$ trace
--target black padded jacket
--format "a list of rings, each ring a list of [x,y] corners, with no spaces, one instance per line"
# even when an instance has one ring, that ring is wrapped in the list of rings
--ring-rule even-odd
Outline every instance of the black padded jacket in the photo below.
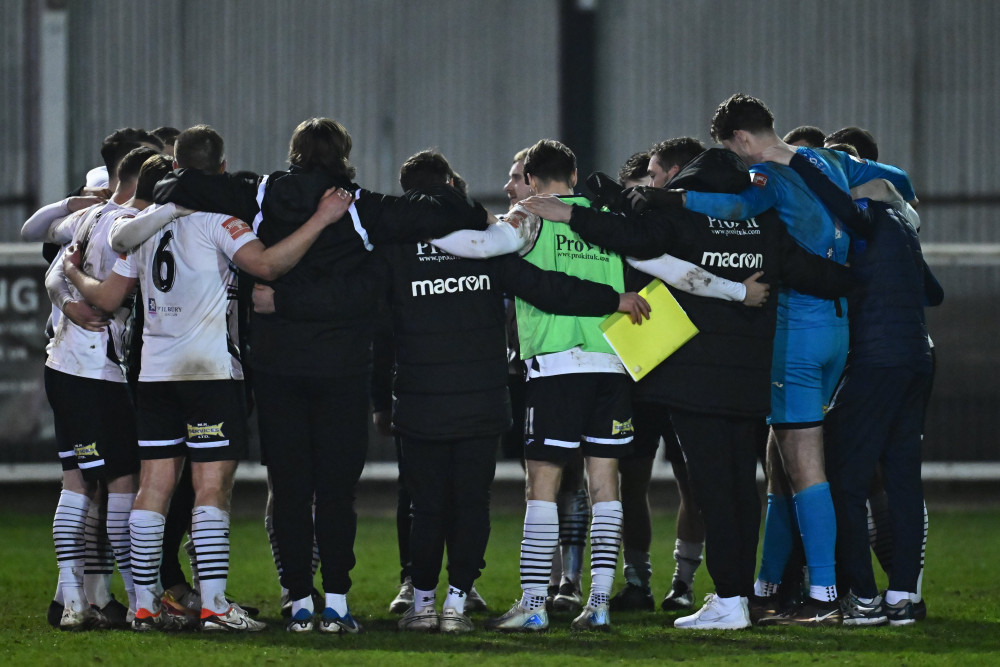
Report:
[[[775,294],[780,281],[800,291],[826,298],[845,295],[852,284],[846,267],[810,254],[797,245],[773,210],[747,221],[723,221],[680,208],[651,209],[640,216],[618,215],[574,206],[569,224],[587,241],[624,255],[645,259],[668,253],[724,278],[740,282],[759,270]],[[700,332],[638,383],[634,395],[637,400],[676,407],[690,412],[741,417],[763,417],[770,413],[770,372],[776,323],[776,297],[772,296],[762,308],[748,307],[736,302],[698,296],[672,288],[673,294]],[[667,186],[703,191],[736,192],[746,187],[749,177],[746,167],[733,152],[711,148],[687,164]],[[634,289],[651,278],[632,270],[626,288]]]

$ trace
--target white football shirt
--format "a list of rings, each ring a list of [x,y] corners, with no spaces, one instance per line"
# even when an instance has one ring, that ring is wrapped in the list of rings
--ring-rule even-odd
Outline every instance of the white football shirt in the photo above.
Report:
[[[54,370],[81,377],[118,382],[126,381],[119,361],[122,357],[125,331],[131,311],[130,301],[127,307],[118,308],[113,314],[108,327],[99,332],[88,331],[76,325],[68,317],[60,317],[55,325],[53,337],[49,344],[46,365]],[[117,218],[136,215],[135,209],[120,206],[111,201],[88,208],[80,217],[73,234],[73,242],[82,245],[81,269],[98,280],[103,280],[109,276],[119,257],[108,245],[107,240],[110,227]],[[62,274],[62,255],[56,259],[51,270]],[[75,300],[82,300],[78,290],[67,281],[68,288]]]
[[[143,382],[244,379],[238,354],[236,323],[237,276],[231,259],[240,248],[257,238],[248,225],[240,219],[220,214],[197,212],[168,223],[130,255],[119,260],[113,270],[121,275],[139,279],[144,316],[142,362],[139,380]]]

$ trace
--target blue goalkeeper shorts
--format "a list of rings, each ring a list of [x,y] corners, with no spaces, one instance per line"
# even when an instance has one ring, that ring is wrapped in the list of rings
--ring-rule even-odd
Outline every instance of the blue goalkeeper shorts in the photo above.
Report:
[[[775,334],[771,376],[771,413],[768,419],[769,425],[780,428],[806,428],[822,425],[826,409],[843,371],[847,356],[849,341],[848,326],[796,329],[778,329]]]

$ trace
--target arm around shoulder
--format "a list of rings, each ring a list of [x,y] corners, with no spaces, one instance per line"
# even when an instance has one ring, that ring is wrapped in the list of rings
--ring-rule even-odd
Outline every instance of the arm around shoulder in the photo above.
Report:
[[[100,281],[84,273],[79,267],[79,249],[71,246],[63,259],[63,269],[67,278],[71,281],[88,303],[104,312],[110,313],[122,305],[127,296],[132,293],[138,281],[134,278],[125,276],[113,271],[104,281]]]
[[[352,204],[352,195],[342,188],[331,188],[324,193],[314,214],[302,225],[291,234],[269,248],[255,238],[242,246],[232,256],[233,262],[241,269],[266,281],[272,281],[285,274],[298,263],[326,227],[340,219]]]
[[[178,218],[194,212],[188,209],[184,209],[172,203],[160,205],[153,205],[142,211],[134,217],[120,217],[113,223],[109,233],[109,243],[114,252],[127,253],[132,251],[169,223]]]

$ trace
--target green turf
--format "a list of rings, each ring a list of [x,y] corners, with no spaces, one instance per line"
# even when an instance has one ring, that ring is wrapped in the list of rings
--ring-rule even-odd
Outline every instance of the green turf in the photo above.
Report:
[[[4,597],[0,613],[0,664],[43,664],[210,665],[263,663],[392,665],[489,663],[498,665],[647,664],[661,661],[756,664],[870,664],[875,665],[1000,664],[1000,583],[996,554],[1000,552],[1000,513],[994,511],[932,511],[925,590],[929,613],[927,621],[910,627],[804,629],[770,628],[730,632],[681,632],[670,627],[671,614],[615,614],[613,632],[595,635],[570,633],[568,617],[553,617],[551,630],[543,636],[506,636],[479,631],[463,637],[400,634],[386,608],[396,590],[397,566],[394,519],[363,517],[359,524],[351,608],[368,632],[350,637],[286,634],[278,617],[278,589],[261,520],[236,520],[232,530],[234,557],[229,589],[240,601],[259,606],[270,630],[253,636],[160,635],[125,632],[63,633],[46,626],[44,614],[57,578],[48,517],[0,513],[0,585]],[[505,611],[518,595],[517,554],[522,517],[512,514],[495,516],[485,572],[477,587],[495,611]],[[672,573],[673,519],[663,515],[654,517],[654,593],[663,596]],[[702,568],[695,579],[698,596],[710,591],[710,578]],[[480,626],[484,617],[473,617]]]

